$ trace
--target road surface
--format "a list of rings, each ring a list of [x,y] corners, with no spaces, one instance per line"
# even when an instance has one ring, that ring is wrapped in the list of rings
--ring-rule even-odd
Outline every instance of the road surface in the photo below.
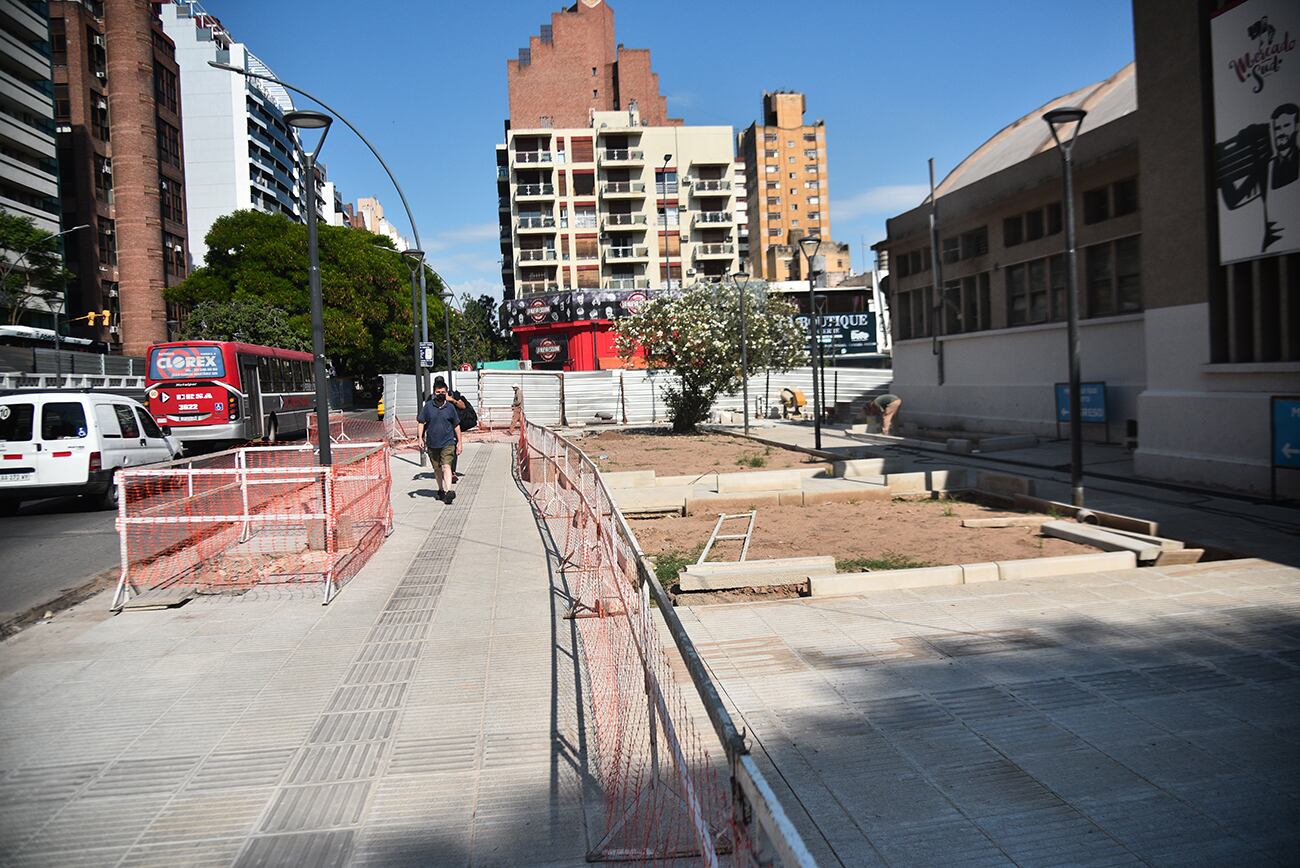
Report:
[[[0,535],[5,541],[0,557],[0,622],[56,599],[65,591],[77,587],[95,575],[119,564],[119,546],[114,524],[117,512],[94,509],[77,498],[68,497],[25,502],[15,516],[0,517]]]

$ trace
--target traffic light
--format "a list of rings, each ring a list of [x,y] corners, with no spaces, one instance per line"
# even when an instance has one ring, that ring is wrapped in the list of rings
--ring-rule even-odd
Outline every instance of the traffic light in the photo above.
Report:
[[[94,327],[97,323],[97,318],[102,318],[99,324],[106,327],[110,324],[111,314],[110,310],[105,309],[98,312],[92,311],[86,314],[85,317],[89,326]]]

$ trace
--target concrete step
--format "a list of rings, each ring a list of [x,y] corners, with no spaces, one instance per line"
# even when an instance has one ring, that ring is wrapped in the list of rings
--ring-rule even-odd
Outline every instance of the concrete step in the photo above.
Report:
[[[1163,551],[1159,545],[1107,530],[1096,526],[1058,520],[1045,522],[1041,526],[1042,534],[1094,547],[1109,552],[1132,552],[1140,564],[1154,564]]]

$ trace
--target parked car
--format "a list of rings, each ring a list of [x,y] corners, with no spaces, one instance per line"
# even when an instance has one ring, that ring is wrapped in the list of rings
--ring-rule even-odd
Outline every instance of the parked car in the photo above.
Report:
[[[181,455],[181,442],[163,430],[139,402],[124,396],[84,391],[14,392],[0,396],[0,512],[13,513],[24,500],[73,495],[88,497],[102,509],[117,508],[118,489],[113,477],[118,469],[167,461]]]

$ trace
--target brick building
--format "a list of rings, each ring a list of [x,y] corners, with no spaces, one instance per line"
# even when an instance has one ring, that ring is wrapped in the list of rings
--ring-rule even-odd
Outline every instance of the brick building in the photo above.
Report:
[[[162,296],[166,287],[184,278],[188,271],[179,80],[173,43],[163,32],[156,4],[143,0],[55,0],[49,4],[56,118],[64,226],[87,224],[92,229],[71,234],[67,241],[68,267],[77,276],[68,289],[67,310],[74,335],[108,342],[112,348],[130,355],[142,355],[149,344],[169,339],[169,321],[175,323]],[[112,327],[74,321],[89,311],[112,310]]]
[[[763,94],[763,122],[752,124],[739,136],[738,151],[747,169],[747,196],[750,215],[748,244],[751,274],[772,281],[800,280],[802,267],[797,240],[807,235],[817,235],[828,241],[830,234],[829,203],[825,122],[804,123],[805,95],[797,92],[783,91]],[[831,254],[831,244],[823,244],[823,253]]]
[[[510,126],[517,129],[588,127],[593,111],[637,110],[645,126],[678,126],[682,120],[668,118],[665,98],[659,93],[658,76],[651,70],[649,49],[629,49],[615,43],[614,10],[602,0],[578,0],[571,6],[551,16],[551,24],[542,26],[539,34],[530,38],[529,47],[520,49],[518,59],[507,62]]]

